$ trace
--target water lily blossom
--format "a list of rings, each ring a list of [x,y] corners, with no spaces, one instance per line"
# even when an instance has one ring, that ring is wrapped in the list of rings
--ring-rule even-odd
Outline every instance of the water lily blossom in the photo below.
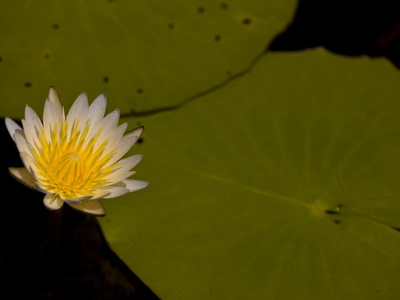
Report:
[[[43,123],[33,109],[26,105],[25,117],[22,121],[22,127],[8,117],[5,120],[6,126],[18,149],[22,160],[25,167],[19,168],[10,167],[10,172],[14,177],[29,187],[44,193],[44,205],[51,210],[56,210],[62,208],[64,202],[76,209],[93,215],[106,215],[100,199],[117,197],[146,187],[148,183],[143,181],[127,179],[136,172],[131,170],[141,161],[143,155],[135,155],[124,158],[123,157],[138,139],[143,130],[143,126],[126,133],[127,123],[118,125],[120,114],[118,108],[104,117],[107,103],[105,94],[98,96],[89,106],[86,94],[84,92],[75,100],[66,117],[55,89],[51,86],[48,98],[44,104]]]

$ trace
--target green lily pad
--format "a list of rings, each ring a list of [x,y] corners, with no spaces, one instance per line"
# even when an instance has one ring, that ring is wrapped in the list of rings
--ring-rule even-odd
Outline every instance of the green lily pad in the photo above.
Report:
[[[13,2],[3,6],[0,12],[0,30],[2,41],[0,45],[0,79],[2,84],[0,110],[2,116],[22,117],[25,104],[29,103],[37,111],[41,111],[50,85],[55,86],[62,97],[63,104],[69,107],[78,95],[85,90],[91,99],[104,92],[112,97],[113,107],[118,107],[124,112],[147,110],[162,106],[174,106],[229,78],[246,67],[257,54],[263,51],[269,40],[284,28],[293,13],[295,0],[284,2],[276,1],[241,1],[217,2],[210,0],[203,0],[199,2],[146,0],[142,1],[86,1],[76,0],[59,2],[49,1],[33,1]]]
[[[400,231],[400,171],[400,133],[398,72],[385,60],[349,59],[320,50],[293,54],[267,54],[248,75],[177,110],[141,120],[146,126],[143,142],[133,151],[145,154],[136,176],[152,182],[148,189],[109,201],[104,201],[108,214],[101,222],[108,240],[113,248],[162,299],[396,299],[400,293]]]

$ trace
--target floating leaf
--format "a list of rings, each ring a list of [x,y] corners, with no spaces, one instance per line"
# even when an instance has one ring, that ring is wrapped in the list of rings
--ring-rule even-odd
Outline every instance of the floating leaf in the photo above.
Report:
[[[146,155],[139,171],[151,184],[147,190],[106,204],[109,215],[101,221],[108,240],[117,252],[162,299],[396,299],[400,292],[400,231],[400,171],[400,118],[400,89],[397,83],[399,74],[387,61],[343,58],[321,50],[294,54],[267,54],[249,74],[223,88],[177,110],[144,120],[147,126],[140,152]]]
[[[10,2],[0,10],[0,31],[2,39],[0,46],[0,79],[2,83],[0,111],[2,116],[23,117],[24,104],[28,103],[37,111],[41,111],[50,84],[56,87],[66,107],[70,106],[77,96],[84,90],[92,99],[104,91],[110,95],[114,105],[124,112],[148,110],[156,107],[176,105],[221,82],[247,67],[251,60],[267,46],[267,41],[281,31],[293,13],[294,0],[283,3],[276,1],[245,1],[218,2],[207,0],[196,3],[189,1],[160,1],[156,0],[136,1],[91,1],[74,0],[70,1],[36,1]]]

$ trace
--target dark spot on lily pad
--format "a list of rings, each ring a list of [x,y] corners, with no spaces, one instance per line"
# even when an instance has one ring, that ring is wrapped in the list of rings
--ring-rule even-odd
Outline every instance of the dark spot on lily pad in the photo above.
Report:
[[[325,213],[335,215],[340,213],[336,210],[325,210]]]
[[[252,20],[249,18],[244,18],[242,22],[243,22],[244,25],[248,25],[251,24]]]
[[[32,83],[30,82],[25,82],[24,86],[29,88],[30,87],[32,86]]]
[[[204,7],[199,7],[198,9],[198,13],[201,14],[205,12],[205,11]]]
[[[138,90],[137,88],[137,93],[140,94],[144,93],[143,92],[143,89],[139,88]]]
[[[59,24],[55,23],[54,23],[52,27],[52,28],[56,30],[59,29]]]
[[[104,78],[103,76],[103,82],[105,83],[109,82],[109,77],[105,76]]]

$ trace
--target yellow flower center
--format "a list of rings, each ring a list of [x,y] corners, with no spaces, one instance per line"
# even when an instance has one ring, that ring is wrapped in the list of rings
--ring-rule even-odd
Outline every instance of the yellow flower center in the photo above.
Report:
[[[115,166],[113,165],[104,168],[104,166],[109,160],[115,148],[107,153],[103,153],[108,141],[104,141],[101,145],[95,145],[101,133],[101,129],[88,140],[88,135],[91,124],[87,124],[82,132],[79,131],[78,121],[73,125],[69,132],[68,124],[64,120],[59,131],[57,126],[51,131],[50,138],[46,135],[43,126],[39,138],[39,143],[33,151],[36,164],[35,176],[38,182],[40,188],[49,193],[59,194],[62,199],[69,200],[75,200],[92,196],[95,189],[107,183],[106,178],[112,171]]]
[[[56,182],[60,182],[67,186],[72,184],[84,176],[83,171],[84,165],[83,167],[84,161],[83,163],[78,153],[73,152],[63,154],[50,167],[52,168],[51,173],[56,175],[54,179]]]

